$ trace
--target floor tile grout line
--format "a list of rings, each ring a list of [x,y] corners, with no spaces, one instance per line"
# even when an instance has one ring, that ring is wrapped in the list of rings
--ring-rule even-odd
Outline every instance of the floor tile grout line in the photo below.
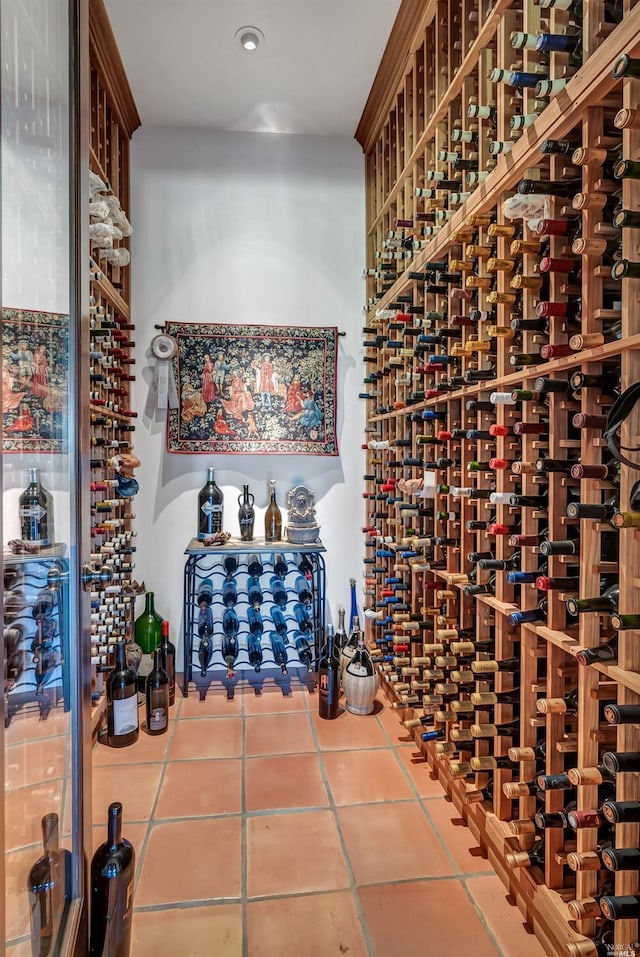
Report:
[[[329,781],[324,761],[324,755],[320,746],[316,729],[310,715],[310,722],[312,729],[312,734],[316,743],[321,774],[328,795],[329,805],[337,830],[350,882],[350,891],[356,911],[368,957],[375,957],[375,951],[362,905],[354,872],[348,852],[337,809]]]
[[[243,692],[241,703],[241,828],[241,889],[242,939],[242,951],[243,957],[248,957],[249,953],[248,926],[248,825],[246,803],[246,731],[245,696]]]
[[[442,848],[446,857],[456,873],[460,875],[461,871],[447,844],[444,840],[438,828],[424,804],[422,796],[420,795],[416,786],[407,769],[400,759],[396,748],[394,747],[394,753],[395,759],[410,787],[415,796],[420,808],[435,836]],[[445,793],[443,789],[442,798],[445,799]]]

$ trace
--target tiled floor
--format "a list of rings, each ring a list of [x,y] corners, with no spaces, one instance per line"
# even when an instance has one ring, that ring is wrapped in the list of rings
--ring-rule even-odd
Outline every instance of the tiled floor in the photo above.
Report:
[[[360,718],[343,712],[334,723],[318,719],[316,696],[300,685],[286,696],[276,684],[266,681],[260,696],[250,687],[237,686],[233,700],[212,686],[204,700],[178,697],[168,735],[151,738],[142,733],[136,745],[118,752],[96,744],[93,775],[94,841],[100,842],[108,803],[117,798],[124,803],[125,833],[136,846],[137,862],[133,957],[319,957],[442,957],[460,950],[462,927],[476,957],[543,957],[543,952],[463,823],[381,695],[375,715]]]

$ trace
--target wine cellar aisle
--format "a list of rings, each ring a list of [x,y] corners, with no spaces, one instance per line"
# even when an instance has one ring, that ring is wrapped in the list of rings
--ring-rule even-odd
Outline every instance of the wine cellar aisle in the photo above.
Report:
[[[461,924],[472,935],[478,957],[543,957],[543,951],[515,908],[508,904],[504,888],[478,846],[383,695],[379,694],[374,714],[364,717],[344,713],[333,723],[318,719],[317,694],[295,681],[288,695],[272,680],[259,695],[240,682],[232,699],[210,688],[205,699],[177,696],[168,734],[153,738],[143,735],[128,749],[111,749],[97,743],[93,751],[94,843],[102,842],[106,810],[111,800],[124,799],[123,836],[132,842],[137,852],[132,951],[138,957],[173,952],[205,957],[213,953],[231,957],[319,957],[348,952],[349,957],[396,957],[400,954],[424,953],[424,928],[429,925],[430,953],[446,954],[458,948]]]

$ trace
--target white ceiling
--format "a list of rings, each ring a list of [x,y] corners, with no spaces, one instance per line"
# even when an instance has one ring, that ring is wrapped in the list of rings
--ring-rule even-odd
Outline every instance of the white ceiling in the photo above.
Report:
[[[358,124],[401,0],[167,0],[106,0],[106,5],[143,125],[171,125],[242,131],[263,131],[352,136]],[[265,36],[265,44],[253,53],[244,52],[234,41],[236,30],[247,25],[258,27]]]

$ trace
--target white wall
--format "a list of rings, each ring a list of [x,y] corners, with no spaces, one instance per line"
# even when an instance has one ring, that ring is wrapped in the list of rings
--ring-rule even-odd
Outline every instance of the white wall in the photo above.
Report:
[[[364,165],[360,148],[352,140],[276,134],[228,133],[142,127],[134,138],[132,153],[132,271],[137,377],[133,391],[133,408],[145,410],[152,373],[148,347],[156,325],[169,320],[184,321],[336,326],[347,333],[339,342],[338,426],[340,456],[203,456],[166,453],[164,414],[140,415],[134,436],[136,453],[143,463],[137,474],[141,488],[135,504],[137,534],[136,576],[156,593],[156,609],[171,621],[174,640],[181,634],[184,549],[196,531],[197,495],[206,478],[206,465],[215,465],[217,481],[225,495],[225,528],[237,536],[237,495],[247,482],[256,496],[256,535],[262,535],[268,478],[277,480],[281,509],[290,487],[301,482],[315,489],[321,537],[327,549],[328,607],[331,618],[340,602],[348,608],[350,576],[361,582],[362,556],[361,538],[364,404],[356,398],[362,383],[361,337],[363,290],[361,275],[364,252]]]

